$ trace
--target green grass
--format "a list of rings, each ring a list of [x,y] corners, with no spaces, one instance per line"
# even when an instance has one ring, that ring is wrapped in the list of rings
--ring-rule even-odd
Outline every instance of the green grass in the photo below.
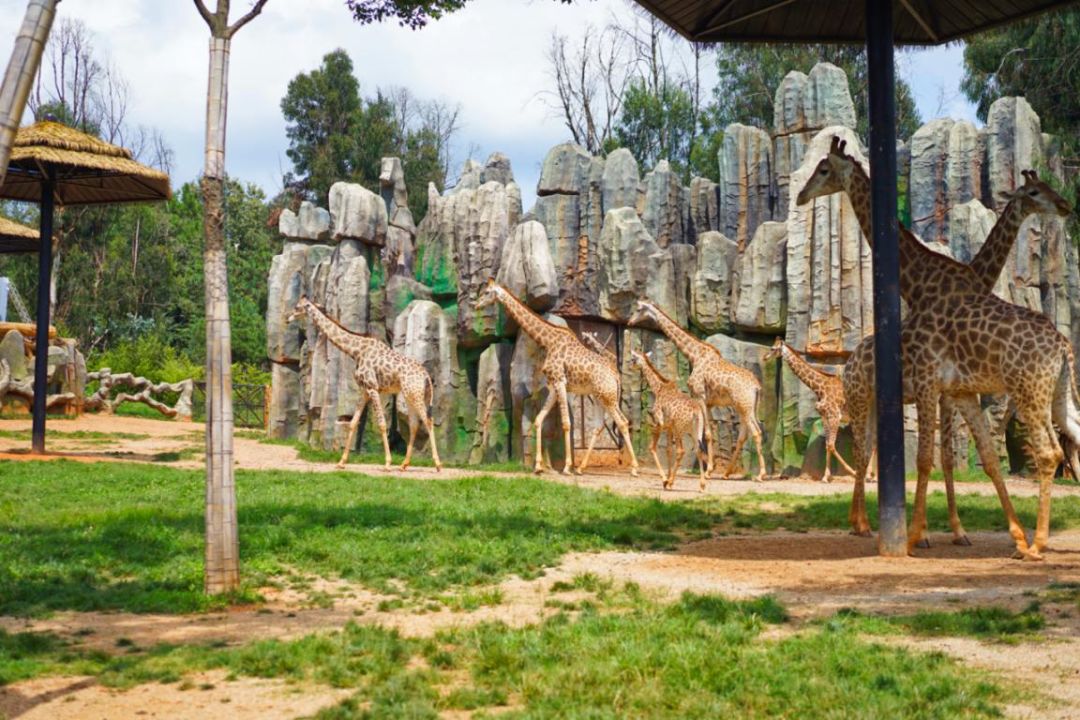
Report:
[[[614,548],[671,549],[685,534],[706,532],[714,520],[708,512],[689,505],[620,497],[528,478],[474,478],[433,482],[399,477],[375,478],[349,473],[237,472],[242,567],[247,586],[238,598],[212,599],[202,594],[204,480],[202,472],[137,464],[57,462],[12,462],[0,464],[0,558],[0,614],[38,614],[54,610],[120,609],[141,612],[180,612],[206,610],[232,600],[253,600],[252,591],[272,576],[300,573],[345,577],[384,592],[431,599],[492,585],[512,574],[533,578],[568,552]]]
[[[357,690],[350,699],[317,715],[323,720],[374,717],[434,718],[446,710],[497,710],[512,718],[568,717],[591,718],[844,718],[848,717],[957,718],[1000,718],[999,704],[1016,697],[944,656],[886,647],[863,640],[851,627],[829,625],[795,632],[777,641],[761,637],[763,626],[785,622],[787,612],[771,598],[735,602],[718,596],[685,594],[680,601],[666,606],[647,599],[633,589],[612,590],[622,604],[618,612],[606,612],[610,605],[573,614],[560,613],[541,624],[513,630],[497,622],[444,632],[429,640],[404,638],[392,630],[350,624],[338,632],[290,641],[267,640],[235,648],[208,646],[167,646],[108,655],[80,651],[50,638],[0,634],[0,684],[36,674],[90,674],[106,686],[125,687],[148,682],[181,682],[181,687],[196,687],[184,677],[199,670],[222,669],[231,677],[283,678]]]
[[[335,464],[340,460],[341,450],[327,450],[291,440],[276,440],[263,437],[257,439],[266,444],[277,444],[296,448],[299,459],[309,462],[318,463]],[[444,467],[458,467],[479,473],[494,472],[529,473],[531,469],[519,461],[507,461],[496,463],[478,463],[474,464],[445,462]],[[351,452],[347,464],[383,465],[386,457],[380,452]],[[433,460],[427,452],[414,451],[410,464],[415,467],[434,468]],[[391,458],[395,466],[403,462],[404,454],[395,452]]]
[[[966,637],[1003,642],[1013,642],[1023,639],[1029,639],[1043,630],[1047,624],[1037,602],[1033,603],[1019,613],[1000,607],[986,607],[966,608],[955,611],[926,611],[908,615],[865,615],[854,609],[843,609],[827,622],[831,625],[840,624],[855,631],[870,634],[904,634],[927,637]]]
[[[219,608],[229,602],[257,601],[256,589],[274,577],[302,574],[345,578],[421,606],[435,600],[456,607],[474,607],[490,601],[489,587],[514,574],[531,579],[557,563],[566,552],[614,549],[670,549],[682,541],[709,537],[717,533],[848,528],[846,496],[802,497],[767,493],[670,503],[572,487],[529,477],[479,477],[432,482],[404,477],[376,478],[350,473],[237,472],[244,590],[231,598],[207,598],[202,592],[203,516],[203,472],[140,464],[58,462],[8,462],[0,465],[0,614],[35,615],[55,610],[125,610],[139,612],[188,612]],[[1003,516],[994,497],[965,496],[961,515],[968,530],[1005,530]],[[1052,528],[1080,527],[1080,497],[1055,498]],[[930,528],[947,528],[944,497],[936,492],[928,502]],[[1027,527],[1033,524],[1036,498],[1015,498],[1016,508]]]

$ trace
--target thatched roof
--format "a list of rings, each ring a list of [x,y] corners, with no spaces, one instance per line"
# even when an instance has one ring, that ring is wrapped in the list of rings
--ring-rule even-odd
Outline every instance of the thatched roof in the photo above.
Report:
[[[39,245],[39,231],[4,217],[0,215],[0,253],[12,253],[37,252]]]
[[[683,36],[699,42],[838,42],[862,44],[866,41],[866,0],[666,0],[636,0],[645,8]],[[896,44],[933,45],[956,40],[975,33],[1049,10],[1074,4],[1076,0],[950,0],[943,2],[928,0],[893,0],[894,40]]]
[[[171,196],[167,174],[136,162],[129,151],[59,123],[51,121],[40,121],[17,132],[5,183],[0,188],[0,198],[37,202],[41,201],[41,189],[47,170],[55,174],[55,199],[59,205],[72,205],[163,200]]]

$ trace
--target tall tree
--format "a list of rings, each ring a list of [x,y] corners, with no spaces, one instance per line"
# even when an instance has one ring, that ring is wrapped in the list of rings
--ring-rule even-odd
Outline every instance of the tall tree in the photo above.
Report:
[[[49,36],[58,0],[29,0],[23,23],[15,40],[11,57],[0,88],[0,185],[4,182],[13,144],[42,55]]]
[[[1042,15],[1034,19],[978,34],[968,39],[964,51],[964,75],[960,88],[972,102],[976,103],[978,116],[985,121],[991,104],[1002,96],[1023,95],[1040,116],[1043,130],[1056,135],[1068,154],[1074,157],[1080,152],[1080,10],[1063,10]]]
[[[438,101],[424,101],[416,98],[404,87],[377,91],[373,97],[363,98],[348,54],[339,49],[325,55],[319,68],[293,78],[281,103],[290,145],[286,153],[294,164],[284,183],[300,196],[325,204],[330,185],[338,181],[351,181],[378,191],[381,157],[398,156],[404,165],[410,208],[415,218],[422,218],[426,210],[428,182],[444,185],[450,159],[450,148],[458,126],[459,109]]]
[[[225,147],[229,52],[232,39],[241,28],[260,14],[267,0],[256,0],[252,7],[231,26],[228,21],[230,0],[217,0],[215,12],[211,12],[202,0],[193,1],[210,30],[204,173],[200,183],[204,206],[204,268],[206,319],[206,462],[207,472],[205,521],[206,525],[204,587],[207,593],[229,592],[239,587],[239,551],[233,459],[233,421],[231,367],[231,342],[224,218]]]
[[[765,45],[723,44],[717,46],[718,83],[713,92],[713,101],[708,110],[712,125],[721,129],[736,122],[768,128],[773,126],[773,104],[776,90],[787,73],[793,69],[808,73],[817,62],[830,62],[844,70],[847,74],[858,123],[857,132],[865,138],[867,133],[868,76],[864,50],[858,46],[773,44]],[[920,120],[910,87],[899,75],[896,80],[896,133],[903,138],[909,137],[919,128]]]
[[[469,0],[346,0],[346,4],[356,20],[362,24],[368,24],[390,20],[397,20],[400,25],[416,29],[422,28],[431,20],[436,20],[444,15],[463,8]],[[574,0],[558,0],[566,5]]]

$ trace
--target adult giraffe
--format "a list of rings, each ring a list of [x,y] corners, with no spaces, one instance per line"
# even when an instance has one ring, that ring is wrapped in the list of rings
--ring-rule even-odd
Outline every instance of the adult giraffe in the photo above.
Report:
[[[687,385],[691,395],[700,402],[707,418],[711,407],[733,407],[740,418],[740,429],[734,450],[724,474],[725,478],[729,477],[739,461],[739,456],[749,434],[753,438],[757,453],[759,468],[754,480],[760,482],[765,477],[765,466],[762,449],[762,431],[756,415],[761,392],[761,383],[753,373],[724,359],[718,349],[692,335],[650,301],[638,300],[635,312],[628,322],[631,326],[649,322],[656,325],[690,361],[692,369]],[[708,452],[709,464],[705,475],[711,476],[714,453],[710,434]]]
[[[537,314],[505,288],[489,278],[474,307],[480,309],[496,302],[500,303],[523,331],[545,350],[541,371],[547,380],[548,397],[534,421],[536,437],[535,473],[542,473],[542,423],[554,405],[558,401],[567,457],[562,473],[570,475],[571,457],[570,420],[567,393],[594,396],[617,426],[630,455],[632,476],[638,476],[638,465],[629,432],[629,423],[619,406],[620,375],[608,359],[585,346],[569,329],[555,326]],[[586,454],[576,470],[580,474],[586,469],[596,441],[604,428],[602,424],[592,435]]]
[[[940,397],[949,395],[972,430],[983,466],[994,484],[1016,546],[1016,557],[1039,561],[1048,541],[1050,496],[1053,473],[1064,456],[1054,429],[1054,421],[1075,442],[1080,439],[1080,395],[1076,390],[1073,349],[1045,316],[1006,302],[987,292],[985,285],[971,268],[929,249],[901,225],[899,238],[900,292],[911,310],[902,332],[902,350],[906,396],[914,398],[918,413],[918,485],[908,540],[909,553],[921,540],[925,532],[926,487],[933,462],[933,443]],[[1041,486],[1035,541],[1029,546],[1007,492],[977,395],[1007,392],[1016,404],[1019,417],[1026,427]],[[796,198],[799,204],[840,191],[846,193],[855,209],[869,243],[869,177],[856,160],[845,152],[845,143],[834,137],[828,155],[820,162]],[[857,499],[865,517],[865,503],[859,478],[851,512],[855,513]],[[862,471],[865,467],[865,450],[857,458]]]
[[[410,464],[418,423],[422,421],[428,434],[436,470],[441,472],[442,466],[438,453],[431,410],[434,389],[431,378],[421,363],[391,348],[380,340],[348,330],[303,295],[286,321],[292,322],[304,316],[308,317],[327,340],[356,362],[354,376],[359,388],[358,403],[349,425],[349,434],[337,467],[342,468],[347,462],[364,407],[370,402],[381,434],[384,448],[386,469],[390,468],[392,460],[388,439],[387,425],[379,394],[401,394],[409,410],[409,441],[401,470],[406,470]]]

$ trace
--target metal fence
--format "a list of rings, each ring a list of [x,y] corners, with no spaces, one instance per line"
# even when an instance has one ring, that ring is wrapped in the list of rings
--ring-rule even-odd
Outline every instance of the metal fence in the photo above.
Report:
[[[233,400],[234,426],[239,427],[264,429],[266,425],[268,386],[259,384],[233,383]],[[203,380],[195,383],[195,389],[193,401],[194,407],[194,414],[196,419],[205,419],[206,395],[206,384]]]

